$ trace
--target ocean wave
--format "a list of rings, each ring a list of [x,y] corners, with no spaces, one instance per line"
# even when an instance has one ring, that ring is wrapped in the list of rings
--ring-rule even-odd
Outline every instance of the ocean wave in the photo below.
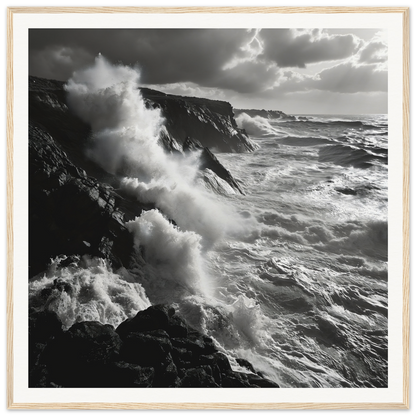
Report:
[[[251,136],[258,137],[273,137],[281,135],[281,130],[276,128],[272,126],[268,120],[260,116],[256,116],[252,117],[245,113],[241,113],[236,117],[236,121],[239,128],[245,129],[247,133]]]
[[[358,225],[349,225],[341,232],[345,235],[330,240],[325,243],[314,244],[313,247],[320,250],[325,250],[333,253],[346,254],[353,254],[362,253],[373,258],[385,261],[387,260],[388,228],[387,221],[376,220]]]
[[[386,317],[388,311],[386,302],[381,302],[371,294],[358,287],[341,287],[343,288],[338,288],[331,294],[331,298],[334,303],[342,307],[362,316],[369,315],[368,311],[376,312]]]
[[[145,288],[151,301],[159,303],[177,301],[186,296],[198,294],[203,295],[208,295],[210,291],[209,282],[205,273],[201,242],[201,236],[191,231],[182,231],[168,220],[157,210],[151,210],[145,212],[134,220],[127,222],[126,226],[134,235],[135,248],[141,252],[147,264],[143,267],[142,278],[141,282]]]
[[[310,127],[318,126],[327,127],[341,127],[359,129],[378,129],[379,126],[367,123],[357,120],[319,120],[313,119],[309,117],[308,119],[298,119],[297,122],[302,123],[307,126],[310,125]]]
[[[366,150],[346,145],[337,144],[337,145],[325,146],[319,150],[319,162],[331,162],[343,166],[352,166],[363,169],[373,166],[373,163],[377,161],[387,165],[387,158],[370,152]]]
[[[333,141],[332,141],[328,139],[316,137],[308,137],[288,136],[277,140],[278,143],[287,145],[296,146],[313,146],[327,144],[333,144]]]

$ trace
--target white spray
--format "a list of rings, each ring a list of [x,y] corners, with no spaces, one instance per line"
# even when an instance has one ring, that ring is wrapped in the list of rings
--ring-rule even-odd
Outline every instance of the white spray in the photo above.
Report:
[[[113,66],[101,55],[96,58],[94,66],[87,69],[75,72],[66,85],[69,105],[83,120],[91,125],[93,134],[93,142],[88,155],[107,171],[122,177],[121,186],[142,202],[153,203],[166,215],[175,221],[179,228],[172,229],[170,222],[159,214],[146,214],[146,218],[137,218],[127,226],[134,232],[136,239],[145,249],[146,260],[150,262],[155,259],[154,245],[156,240],[162,241],[165,234],[165,240],[176,234],[176,241],[186,241],[188,246],[192,240],[195,248],[179,251],[171,244],[164,246],[165,260],[172,260],[172,256],[184,255],[183,261],[189,263],[189,269],[184,274],[184,279],[189,283],[190,270],[194,271],[196,280],[201,280],[201,259],[190,259],[201,255],[201,246],[207,248],[225,234],[238,232],[243,226],[230,207],[220,202],[214,194],[208,192],[197,179],[198,171],[197,155],[179,158],[166,154],[158,144],[159,134],[164,122],[160,110],[147,108],[138,88],[139,74],[138,69],[119,65]],[[190,231],[199,235],[191,238]],[[149,234],[154,234],[153,239]]]
[[[123,321],[128,318],[136,315],[138,311],[145,309],[150,306],[150,302],[145,293],[144,289],[139,283],[135,282],[133,276],[125,269],[121,268],[115,273],[104,259],[90,257],[85,255],[81,258],[77,256],[68,264],[67,256],[61,256],[54,259],[46,272],[40,274],[32,279],[29,284],[29,304],[36,309],[47,309],[56,312],[65,328],[69,328],[75,323],[81,321],[98,321],[104,324],[110,324],[116,327]]]

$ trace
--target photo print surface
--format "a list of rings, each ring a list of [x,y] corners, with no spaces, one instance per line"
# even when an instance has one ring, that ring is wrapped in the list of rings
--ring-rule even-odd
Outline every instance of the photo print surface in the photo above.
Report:
[[[179,387],[342,388],[388,388],[388,263],[387,248],[388,200],[387,31],[380,29],[29,29],[29,387]]]

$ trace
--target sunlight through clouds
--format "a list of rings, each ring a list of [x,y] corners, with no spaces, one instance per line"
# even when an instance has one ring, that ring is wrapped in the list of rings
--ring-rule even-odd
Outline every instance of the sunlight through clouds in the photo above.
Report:
[[[350,111],[361,111],[358,95],[354,98],[351,94],[385,92],[387,88],[387,63],[388,58],[387,31],[376,29],[327,29],[323,28],[265,29],[248,29],[41,29],[31,30],[30,42],[29,69],[31,75],[66,81],[77,69],[93,62],[93,57],[100,52],[111,62],[140,68],[142,86],[180,95],[190,95],[229,101],[237,108],[250,101],[262,108],[279,109],[291,112],[293,99],[289,94],[303,93],[298,102],[299,112],[310,112],[305,106],[304,95],[318,91],[339,93],[339,100],[352,107]],[[387,107],[386,97],[381,100],[379,94],[366,109],[371,112],[385,112]],[[314,112],[322,105],[318,102],[313,105]]]

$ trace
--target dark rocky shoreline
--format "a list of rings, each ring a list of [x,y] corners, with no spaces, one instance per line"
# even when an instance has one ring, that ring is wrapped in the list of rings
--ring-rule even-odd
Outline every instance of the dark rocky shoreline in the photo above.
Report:
[[[55,313],[50,311],[32,312],[29,316],[29,387],[103,387],[112,388],[123,387],[127,388],[140,387],[280,387],[275,383],[264,378],[261,373],[256,373],[252,365],[242,358],[236,361],[247,369],[247,373],[233,371],[226,356],[217,350],[212,339],[191,328],[176,314],[174,308],[164,305],[157,305],[140,312],[134,317],[123,322],[115,329],[110,325],[104,325],[98,322],[78,322],[66,331],[62,331],[62,325]]]

